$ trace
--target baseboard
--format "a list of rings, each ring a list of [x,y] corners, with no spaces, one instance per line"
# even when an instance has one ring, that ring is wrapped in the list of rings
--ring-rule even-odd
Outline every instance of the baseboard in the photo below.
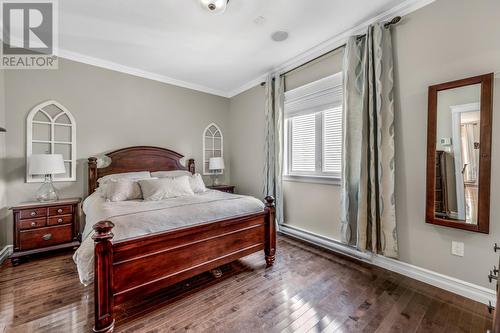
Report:
[[[496,291],[458,279],[400,261],[378,255],[373,255],[372,264],[426,283],[451,292],[487,305],[490,301],[494,305],[496,302]]]
[[[374,255],[367,253],[363,253],[351,247],[323,236],[307,231],[303,229],[284,224],[279,227],[281,233],[312,243],[316,245],[354,258],[400,274],[462,296],[484,304],[491,302],[494,306],[496,302],[496,291],[442,274],[397,260],[378,255]]]
[[[282,224],[279,228],[279,232],[305,241],[310,242],[316,245],[333,251],[338,252],[353,258],[362,260],[367,261],[371,261],[371,254],[363,253],[354,248],[326,237],[291,225]]]
[[[3,247],[4,248],[0,250],[0,264],[2,264],[13,252],[13,245],[7,245]]]

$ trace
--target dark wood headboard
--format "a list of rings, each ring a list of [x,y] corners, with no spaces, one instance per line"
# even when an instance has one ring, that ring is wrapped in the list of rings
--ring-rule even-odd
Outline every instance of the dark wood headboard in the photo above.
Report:
[[[119,173],[143,171],[160,171],[187,170],[194,174],[195,172],[195,166],[194,159],[189,159],[186,167],[179,162],[184,156],[178,153],[168,149],[158,147],[146,146],[136,146],[120,149],[105,155],[111,159],[111,163],[107,167],[101,168],[97,168],[97,157],[92,157],[88,158],[88,191],[89,195],[93,193],[98,186],[97,180],[102,177],[107,175]]]

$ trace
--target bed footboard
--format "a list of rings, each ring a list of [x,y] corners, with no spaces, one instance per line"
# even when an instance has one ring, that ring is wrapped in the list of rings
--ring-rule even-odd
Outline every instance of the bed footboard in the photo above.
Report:
[[[95,291],[95,332],[112,332],[114,325],[113,307],[136,297],[151,293],[201,273],[211,270],[260,250],[264,250],[266,266],[272,266],[275,260],[276,244],[275,209],[273,197],[266,197],[266,206],[263,212],[241,216],[200,225],[114,242],[112,233],[113,223],[109,221],[103,221],[94,225],[95,257],[94,285]]]

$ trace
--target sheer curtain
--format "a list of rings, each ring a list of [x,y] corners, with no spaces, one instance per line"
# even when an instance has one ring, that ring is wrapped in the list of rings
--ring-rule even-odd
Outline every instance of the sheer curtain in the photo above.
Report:
[[[263,192],[264,196],[272,195],[275,199],[276,211],[276,221],[278,225],[283,223],[283,196],[282,183],[283,161],[283,133],[284,119],[283,115],[284,109],[284,79],[277,75],[275,76],[269,75],[266,80],[265,123],[265,144],[264,179],[264,187]]]
[[[354,36],[348,40],[344,57],[344,140],[342,189],[341,220],[342,241],[355,246],[362,251],[369,251],[391,257],[398,257],[395,206],[395,172],[393,66],[391,32],[381,24],[370,25],[366,36],[360,39]]]

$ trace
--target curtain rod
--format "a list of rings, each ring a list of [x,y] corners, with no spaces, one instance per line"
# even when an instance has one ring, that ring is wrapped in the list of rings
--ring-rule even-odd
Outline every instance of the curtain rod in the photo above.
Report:
[[[282,77],[294,71],[315,61],[323,57],[333,53],[338,50],[345,47],[346,43],[343,44],[329,51],[310,60],[287,71],[279,75]],[[400,22],[401,20],[401,16],[397,16],[392,19],[384,24],[384,27],[387,28]],[[362,38],[366,36],[366,34],[362,34],[357,36],[358,39]],[[263,86],[267,83],[264,81],[259,85]]]

